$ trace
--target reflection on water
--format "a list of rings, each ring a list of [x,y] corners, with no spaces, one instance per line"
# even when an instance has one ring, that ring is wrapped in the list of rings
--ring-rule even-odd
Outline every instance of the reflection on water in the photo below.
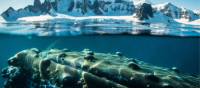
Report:
[[[129,34],[134,35],[141,34],[156,35],[160,35],[179,36],[200,36],[200,26],[195,26],[179,24],[171,24],[170,26],[166,24],[158,23],[148,24],[150,23],[136,23],[129,21],[122,20],[102,19],[87,19],[83,20],[57,19],[58,20],[54,20],[35,22],[13,22],[0,24],[0,32],[3,33],[16,34],[25,35],[29,35],[48,36],[53,36],[51,35],[58,36],[84,35],[89,34]]]

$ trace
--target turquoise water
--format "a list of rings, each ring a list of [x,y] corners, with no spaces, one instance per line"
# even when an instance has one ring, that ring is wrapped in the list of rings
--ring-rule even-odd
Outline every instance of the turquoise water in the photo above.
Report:
[[[1,69],[7,65],[7,59],[12,56],[16,53],[22,50],[29,48],[37,48],[43,50],[52,48],[56,48],[60,49],[67,48],[72,50],[79,51],[87,48],[91,50],[96,52],[109,53],[122,52],[125,56],[138,59],[154,65],[171,68],[172,67],[176,67],[180,69],[180,71],[184,72],[188,74],[193,74],[195,75],[200,74],[199,68],[200,58],[200,51],[199,53],[200,45],[200,32],[199,26],[188,26],[184,25],[174,26],[168,26],[160,24],[145,24],[135,23],[123,21],[112,21],[106,20],[99,22],[98,20],[77,22],[71,21],[62,20],[57,22],[52,21],[44,22],[23,23],[16,22],[0,24],[0,57],[1,61],[0,68]],[[0,79],[0,86],[2,86],[4,80]]]
[[[2,34],[1,36],[0,34],[0,51],[1,55],[0,56],[2,64],[1,63],[1,68],[7,65],[7,59],[15,54],[15,53],[24,49],[31,48],[38,48],[42,50],[48,49],[51,48],[56,48],[60,49],[67,48],[73,50],[79,51],[84,49],[87,48],[97,52],[108,53],[114,53],[118,51],[122,52],[125,56],[138,59],[152,64],[164,67],[171,67],[175,66],[177,67],[182,71],[188,73],[195,74],[199,73],[199,42],[200,38],[198,37],[180,37],[158,36],[148,36],[142,35],[138,36],[128,35],[105,35],[79,36],[75,36],[57,37],[53,36],[49,37],[24,36],[11,35]]]
[[[55,19],[57,20],[53,20],[34,22],[17,22],[1,23],[0,26],[0,33],[10,34],[21,35],[27,35],[46,36],[73,36],[82,35],[101,34],[125,34],[136,35],[145,34],[150,35],[169,36],[188,36],[199,37],[200,35],[200,25],[189,25],[174,23],[169,24],[157,23],[150,23],[152,24],[146,23],[137,23],[130,21],[121,20],[105,19],[93,19],[77,20],[73,20],[67,19],[69,20],[61,19]]]

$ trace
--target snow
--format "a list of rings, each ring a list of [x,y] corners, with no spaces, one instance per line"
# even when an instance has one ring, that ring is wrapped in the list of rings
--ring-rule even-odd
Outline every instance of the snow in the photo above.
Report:
[[[195,13],[200,15],[200,9],[196,9],[198,10],[194,10]]]
[[[137,6],[139,6],[143,4],[144,3],[151,4],[153,3],[149,0],[132,0],[134,1],[134,5]]]
[[[44,21],[56,19],[66,19],[75,20],[79,20],[94,19],[108,19],[121,20],[132,21],[136,22],[140,21],[138,19],[133,17],[134,16],[86,16],[78,17],[72,16],[61,14],[57,14],[56,16],[46,15],[35,16],[25,17],[19,18],[18,21],[32,22],[37,21]]]
[[[183,24],[194,25],[200,25],[200,19],[199,19],[192,21],[188,21],[188,19],[175,19],[175,21],[176,21]]]
[[[162,14],[166,14],[164,15],[170,14],[172,18],[181,18],[182,9],[172,4],[173,3],[166,2],[166,3],[154,5],[152,7],[156,9],[157,11],[162,12],[164,13]]]
[[[164,2],[166,3],[156,4],[151,7],[156,8],[159,10],[161,10],[165,8],[166,6],[171,4],[172,5],[170,2]]]
[[[45,21],[53,19],[54,17],[50,15],[41,15],[39,16],[32,16],[19,18],[16,20],[21,21],[31,22],[38,21]]]
[[[137,19],[139,18],[132,16],[86,16],[78,17],[72,16],[61,14],[57,14],[56,16],[46,15],[35,16],[25,17],[19,18],[18,21],[32,22],[43,21],[54,20],[59,19],[74,20],[85,20],[90,19],[88,20],[96,19],[100,20],[103,19],[118,20],[120,20],[131,21],[135,23],[139,22],[143,22],[155,24],[163,23],[161,24],[171,25],[169,24],[173,25],[170,23],[174,23],[176,22],[185,24],[196,25],[200,25],[200,19],[198,20],[193,21],[189,22],[188,19],[177,19],[173,20],[172,18],[168,17],[163,14],[159,12],[158,12],[154,14],[154,17],[147,20],[141,21]]]
[[[158,11],[163,13],[164,14],[173,18],[174,19],[184,19],[182,18],[187,19],[189,19],[187,20],[193,21],[200,18],[200,16],[197,16],[195,13],[197,12],[181,7],[179,7],[171,3],[168,2],[166,3],[154,5],[153,6],[154,9]]]
[[[146,20],[146,22],[151,23],[161,23],[168,24],[174,21],[173,20],[173,19],[169,17],[166,16],[160,12],[156,12],[158,13],[155,13],[153,18],[148,18],[150,19]]]
[[[1,16],[0,17],[0,23],[2,23],[6,22],[4,18]]]

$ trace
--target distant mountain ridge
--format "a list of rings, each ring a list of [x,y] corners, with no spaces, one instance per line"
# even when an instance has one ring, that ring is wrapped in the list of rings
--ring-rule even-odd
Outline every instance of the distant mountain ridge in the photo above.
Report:
[[[22,9],[15,10],[15,9],[11,7],[1,14],[1,15],[5,20],[10,21],[14,21],[18,19],[18,18],[32,16],[37,16],[46,14],[55,15],[58,13],[64,14],[72,16],[97,16],[95,15],[102,16],[124,16],[136,14],[136,18],[137,17],[141,20],[152,18],[158,13],[162,14],[170,18],[175,19],[188,19],[188,21],[192,21],[196,20],[200,18],[200,14],[195,13],[194,11],[183,8],[178,7],[172,4],[173,3],[168,3],[156,5],[151,5],[151,3],[148,3],[148,0],[141,0],[139,3],[138,0],[45,0],[42,4],[40,0],[34,0],[34,4],[33,5],[29,5]]]
[[[43,14],[52,14],[52,11],[56,11],[55,12],[69,15],[74,16],[90,16],[101,15],[105,15],[109,16],[113,15],[117,16],[118,15],[132,15],[134,12],[134,6],[132,0],[55,0],[53,1],[49,0],[45,0],[44,3],[41,3],[40,0],[34,0],[34,5],[30,5],[25,7],[25,8],[17,10],[13,10],[15,9],[11,7],[1,14],[5,19],[11,21],[21,17],[32,16],[37,16]]]
[[[200,15],[191,10],[185,8],[181,8],[176,6],[171,3],[168,3],[167,1],[167,3],[155,5],[153,6],[154,8],[154,10],[161,12],[167,16],[168,16],[174,19],[187,19],[188,21],[192,21],[198,19],[199,19]]]

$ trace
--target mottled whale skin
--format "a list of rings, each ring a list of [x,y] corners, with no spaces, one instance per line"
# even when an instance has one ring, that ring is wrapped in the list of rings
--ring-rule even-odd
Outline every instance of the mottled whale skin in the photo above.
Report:
[[[58,50],[60,49],[53,49],[42,51],[35,48],[24,50],[11,57],[8,61],[9,66],[2,70],[2,75],[5,79],[4,87],[7,88],[199,88],[200,84],[199,85],[200,81],[199,77],[189,76],[191,75],[185,75],[176,68],[169,69],[152,65],[132,58],[128,58],[124,56],[121,52],[116,52],[116,54],[112,54],[98,53],[88,50],[90,49],[85,49],[79,52],[66,49]]]

